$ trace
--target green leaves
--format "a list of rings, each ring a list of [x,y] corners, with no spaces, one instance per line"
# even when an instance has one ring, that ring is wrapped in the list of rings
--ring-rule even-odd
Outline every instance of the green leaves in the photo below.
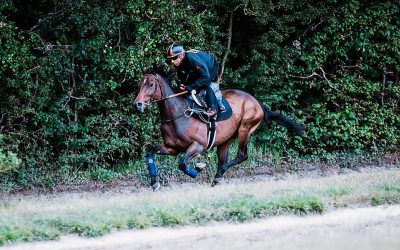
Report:
[[[180,42],[188,49],[212,50],[221,61],[226,48],[230,12],[234,11],[232,44],[226,64],[222,88],[240,88],[254,95],[265,104],[305,123],[309,131],[304,138],[294,138],[287,135],[286,131],[273,124],[258,130],[258,141],[276,155],[292,152],[307,154],[324,151],[395,149],[400,141],[398,130],[400,123],[399,105],[400,37],[399,6],[391,2],[339,1],[284,0],[272,1],[249,0],[177,1],[153,1],[139,0],[78,2],[77,1],[37,1],[33,4],[3,1],[0,6],[0,130],[4,137],[3,152],[16,152],[23,162],[17,171],[25,184],[30,177],[23,171],[34,169],[44,169],[31,175],[41,175],[48,169],[62,172],[63,166],[69,166],[69,171],[92,170],[107,173],[116,166],[139,159],[145,146],[159,143],[161,138],[158,128],[158,112],[154,107],[144,118],[134,113],[130,103],[138,90],[137,85],[142,76],[141,67],[164,61],[165,50],[171,42]]]
[[[300,148],[308,153],[312,153],[315,147],[333,150],[374,150],[395,148],[400,137],[391,133],[400,125],[396,120],[399,116],[398,105],[399,92],[394,91],[400,63],[398,55],[399,47],[399,25],[393,17],[399,15],[399,7],[389,3],[377,3],[371,4],[355,0],[341,4],[336,1],[301,1],[293,4],[289,1],[281,0],[274,5],[251,0],[252,13],[264,20],[254,19],[255,24],[244,28],[253,37],[241,51],[251,51],[243,57],[243,66],[232,72],[232,80],[237,81],[239,86],[256,93],[257,97],[273,108],[295,113],[308,127],[308,134]],[[293,146],[294,141],[281,145],[277,143],[282,134],[268,135],[272,143],[280,151]],[[384,69],[394,73],[385,75],[386,82],[383,86]],[[384,99],[385,107],[380,106],[379,98]],[[394,120],[379,114],[389,114]],[[234,78],[235,74],[240,74],[240,79]],[[271,132],[267,130],[262,134]]]

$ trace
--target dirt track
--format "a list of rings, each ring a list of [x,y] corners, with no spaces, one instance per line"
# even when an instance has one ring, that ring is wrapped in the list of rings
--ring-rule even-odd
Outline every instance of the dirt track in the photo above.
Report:
[[[195,249],[244,249],[250,247],[254,249],[365,249],[400,249],[400,205],[363,208],[342,209],[317,216],[295,217],[284,216],[266,219],[244,224],[216,224],[207,226],[187,227],[169,229],[165,228],[116,232],[100,238],[86,239],[73,236],[62,237],[60,241],[41,243],[26,243],[3,248],[11,250],[28,249],[36,250],[50,249],[54,250],[71,249]]]
[[[272,217],[248,223],[239,224],[215,223],[204,226],[189,226],[174,228],[156,228],[115,232],[99,238],[83,238],[73,235],[63,236],[59,241],[30,243],[18,243],[14,245],[0,247],[1,250],[22,250],[29,249],[36,250],[49,249],[53,250],[80,249],[208,249],[245,249],[249,247],[253,249],[336,249],[400,249],[400,205],[375,207],[337,209],[321,215],[305,216],[304,217],[286,216]],[[160,194],[153,193],[146,189],[140,192],[119,187],[108,192],[95,194],[95,197],[114,197],[120,195],[124,197],[148,196],[163,197],[172,195],[179,197],[187,192],[195,193],[194,191],[209,195],[216,195],[213,189],[206,185],[193,184],[175,184],[161,190]],[[322,174],[306,172],[307,178],[303,179],[303,175],[282,175],[268,176],[264,175],[254,178],[276,185],[289,185],[298,180],[303,186],[305,179],[315,179]],[[238,189],[238,185],[253,183],[245,178],[230,180],[228,184],[223,185],[224,193],[229,193],[230,188]],[[91,191],[65,194],[56,194],[56,196],[71,196],[68,200],[78,201],[92,196]],[[356,175],[363,174],[359,172],[380,173],[386,170],[379,168],[364,168],[359,171],[351,171]],[[82,197],[78,200],[75,196]],[[398,171],[396,167],[394,171]]]

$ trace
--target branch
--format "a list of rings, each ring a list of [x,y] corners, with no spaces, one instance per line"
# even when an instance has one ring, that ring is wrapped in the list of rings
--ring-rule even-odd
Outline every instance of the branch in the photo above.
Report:
[[[119,25],[118,28],[118,38],[119,36],[118,41],[116,46],[118,49],[118,53],[120,53],[120,49],[121,35],[121,22],[123,22],[123,15],[121,15],[121,19],[122,18],[118,25]]]
[[[243,6],[246,7],[247,4],[241,4],[237,6],[236,6],[234,10],[233,11],[233,12],[237,10],[239,8]]]
[[[29,31],[33,31],[35,29],[44,21],[48,18],[52,18],[51,17],[59,15],[61,12],[63,15],[63,10],[60,11],[55,12],[51,12],[49,13],[43,18],[39,19],[39,20],[33,27],[29,29]]]
[[[23,75],[28,75],[30,72],[38,69],[42,67],[40,66],[36,66],[32,68],[25,72]]]
[[[234,11],[231,11],[230,14],[229,26],[228,33],[228,41],[227,46],[222,62],[221,67],[221,71],[219,77],[218,75],[217,83],[220,84],[222,77],[224,73],[225,64],[227,60],[228,55],[230,51],[232,37],[233,19]],[[234,9],[236,10],[239,6],[238,7]]]
[[[149,19],[155,21],[161,21],[162,19],[161,18],[153,17],[148,15],[147,11],[145,11],[145,16]]]
[[[302,39],[300,38],[303,37],[304,37],[309,30],[313,31],[314,30],[321,24],[324,22],[324,19],[321,19],[320,22],[314,25],[310,25],[303,33],[299,38],[298,36],[298,40]]]
[[[381,107],[384,107],[384,100],[386,84],[387,69],[385,65],[383,69],[383,73],[382,77],[383,77],[381,85],[381,94],[380,103]]]
[[[337,88],[331,85],[331,81],[327,78],[325,72],[321,66],[320,69],[321,70],[323,74],[323,78],[325,79],[329,86],[330,87],[338,92],[340,92]]]
[[[314,71],[311,75],[307,76],[302,76],[288,75],[291,77],[303,79],[308,79],[314,77],[314,76],[318,76],[318,77],[322,78],[320,75],[315,72]]]
[[[315,72],[308,76],[300,76],[288,75],[291,77],[302,79],[308,79],[313,77],[316,76],[325,80],[329,86],[331,88],[335,90],[340,93],[341,91],[336,88],[337,87],[332,86],[331,82],[326,76],[326,74],[322,67],[318,68],[321,70],[322,74],[322,76],[319,74]]]

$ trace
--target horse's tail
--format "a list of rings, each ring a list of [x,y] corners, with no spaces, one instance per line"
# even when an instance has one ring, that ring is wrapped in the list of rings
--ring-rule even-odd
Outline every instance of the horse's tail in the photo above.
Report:
[[[259,101],[260,104],[264,112],[264,121],[266,122],[270,122],[268,121],[272,120],[276,122],[280,125],[285,127],[291,132],[297,135],[302,136],[304,133],[306,127],[304,124],[298,123],[283,115],[277,112],[272,111],[264,105]]]

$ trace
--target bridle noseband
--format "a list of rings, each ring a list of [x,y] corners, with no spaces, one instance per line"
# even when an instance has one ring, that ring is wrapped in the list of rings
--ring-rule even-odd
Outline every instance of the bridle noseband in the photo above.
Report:
[[[156,83],[156,87],[153,94],[147,102],[145,102],[143,103],[147,106],[149,106],[153,103],[154,103],[158,102],[164,99],[163,96],[163,92],[161,87],[161,83],[158,79],[157,75],[151,74],[146,74],[143,76],[151,76],[155,79]],[[161,93],[161,98],[157,100],[154,99],[155,96],[157,92],[157,88],[159,88]],[[147,81],[147,79],[144,80]]]
[[[155,94],[156,96],[157,90],[158,89],[155,89],[153,94],[150,99],[146,102],[145,103],[146,105],[150,105],[153,103],[154,103],[167,100],[168,99],[180,96],[185,94],[189,92],[187,91],[183,91],[169,96],[163,97],[163,92],[161,87],[162,83],[159,81],[157,76],[153,74],[144,74],[146,75],[144,76],[149,75],[155,78],[157,85],[160,89],[161,94],[161,98],[157,100],[154,99]],[[185,100],[186,102],[186,99]]]
[[[187,91],[185,91],[168,96],[164,97],[163,98],[164,94],[161,86],[162,84],[159,80],[157,75],[153,74],[146,74],[143,76],[152,76],[156,81],[156,87],[153,94],[147,102],[145,102],[143,103],[147,106],[149,106],[154,103],[167,100],[171,98],[177,97],[185,94],[189,92]],[[169,119],[165,120],[161,120],[162,123],[167,123],[175,120],[181,117],[186,114],[186,108],[185,111],[181,114],[176,117]],[[160,90],[161,95],[160,99],[154,99],[155,96],[157,92],[157,86]],[[189,104],[187,100],[185,98],[184,100],[188,107],[189,109]],[[145,82],[147,80],[146,78]]]

